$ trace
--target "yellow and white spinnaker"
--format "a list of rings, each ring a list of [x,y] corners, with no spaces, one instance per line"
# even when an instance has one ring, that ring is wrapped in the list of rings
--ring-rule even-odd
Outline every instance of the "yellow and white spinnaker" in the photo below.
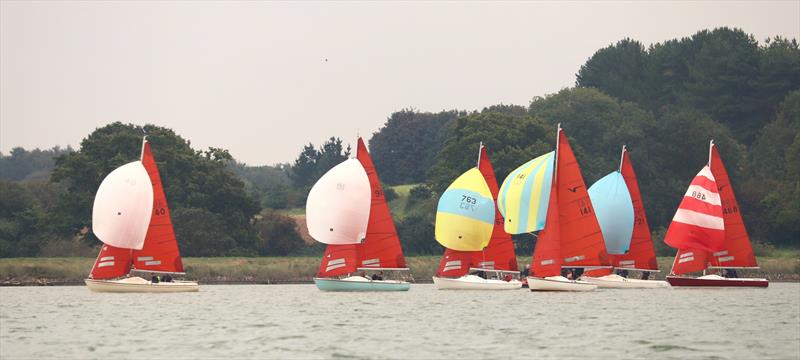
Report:
[[[498,202],[498,209],[504,218],[504,228],[507,233],[514,234],[528,233],[544,229],[553,175],[554,152],[549,152],[525,163],[510,173],[503,183],[499,191]]]

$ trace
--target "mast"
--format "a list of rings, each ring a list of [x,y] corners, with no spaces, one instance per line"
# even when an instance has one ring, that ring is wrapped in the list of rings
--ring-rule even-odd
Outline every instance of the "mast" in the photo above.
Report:
[[[553,184],[555,184],[557,180],[558,159],[559,151],[559,145],[560,133],[562,130],[559,122],[557,125],[556,143],[556,147],[554,155],[553,177]]]
[[[624,156],[626,151],[626,145],[623,145],[622,148],[620,159],[620,163],[618,171],[621,173],[624,160]]]
[[[479,149],[477,158],[476,167],[480,168],[480,161],[482,149],[484,148],[483,142],[481,141],[479,145]]]
[[[147,142],[147,135],[144,135],[142,140],[142,144],[140,154],[140,161],[144,158],[145,146]]]
[[[709,170],[711,168],[712,158],[712,150],[714,146],[714,139],[710,140],[709,149],[708,163],[706,164],[709,166]]]

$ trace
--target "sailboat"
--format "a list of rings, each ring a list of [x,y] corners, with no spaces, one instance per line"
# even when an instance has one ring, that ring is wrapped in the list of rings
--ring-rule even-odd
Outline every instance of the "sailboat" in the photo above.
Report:
[[[469,290],[505,290],[521,288],[522,282],[513,278],[513,274],[519,274],[514,247],[511,236],[503,230],[503,219],[495,204],[499,190],[492,166],[486,149],[481,142],[479,149],[478,165],[460,176],[448,187],[439,200],[436,219],[435,238],[446,250],[433,281],[438,289]],[[483,277],[475,274],[490,274]]]
[[[707,164],[692,181],[671,223],[664,240],[671,247],[678,249],[668,281],[672,286],[747,287],[768,287],[768,279],[750,278],[724,277],[717,274],[708,274],[697,278],[677,276],[689,273],[711,269],[718,269],[734,275],[736,269],[757,269],[758,265],[728,175],[716,146],[712,140],[709,147],[709,159]]]
[[[588,269],[609,267],[609,262],[602,234],[577,162],[564,132],[559,125],[557,132],[556,150],[529,161],[510,173],[500,189],[499,206],[505,218],[505,228],[507,232],[518,234],[540,230],[534,251],[530,275],[526,280],[531,291],[589,291],[597,289],[597,285],[582,281],[568,279],[561,275],[562,268],[581,268]]]
[[[349,159],[333,167],[316,182],[309,193],[306,206],[306,220],[309,233],[315,240],[327,245],[315,282],[316,286],[322,291],[407,291],[411,287],[409,282],[398,280],[385,280],[377,276],[373,278],[365,276],[367,271],[379,274],[386,272],[408,271],[399,240],[375,167],[362,139],[359,136],[355,159]]]
[[[159,173],[149,143],[145,137],[143,142],[140,160],[126,164],[109,173],[100,185],[94,200],[92,220],[94,234],[104,243],[93,266],[89,278],[84,281],[90,290],[98,292],[194,292],[199,290],[198,282],[189,281],[168,281],[154,282],[130,274],[134,272],[142,272],[167,275],[185,275],[170,215],[169,209]]]
[[[587,271],[580,279],[597,285],[602,288],[664,288],[670,286],[666,281],[648,280],[649,272],[659,272],[651,235],[636,176],[629,158],[627,149],[623,145],[619,169],[599,180],[589,188],[589,194],[599,221],[611,263],[614,268],[626,271],[635,270],[643,272],[643,279],[633,279],[610,273],[613,269],[598,269]]]

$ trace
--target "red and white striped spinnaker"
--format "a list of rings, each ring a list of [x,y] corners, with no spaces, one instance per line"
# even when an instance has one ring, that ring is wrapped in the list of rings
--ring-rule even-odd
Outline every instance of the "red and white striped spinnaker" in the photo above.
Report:
[[[677,258],[672,271],[677,274],[687,272],[682,270],[696,271],[696,267],[705,268],[705,257],[691,256],[687,253],[715,252],[720,250],[724,247],[725,235],[723,212],[716,182],[709,166],[705,166],[693,180],[683,198],[664,239],[667,244],[680,250],[683,255]],[[687,266],[693,269],[680,269]]]

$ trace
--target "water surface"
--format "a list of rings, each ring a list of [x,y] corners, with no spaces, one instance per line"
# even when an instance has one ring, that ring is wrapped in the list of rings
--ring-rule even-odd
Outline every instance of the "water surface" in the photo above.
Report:
[[[187,358],[429,358],[465,359],[482,358],[637,358],[681,359],[694,358],[743,359],[763,358],[800,359],[800,283],[772,283],[768,289],[694,289],[606,290],[586,293],[532,293],[526,290],[490,292],[438,291],[431,285],[414,285],[408,293],[322,293],[312,285],[274,285],[202,286],[199,293],[165,294],[97,294],[83,287],[0,287],[0,358],[182,359]]]

